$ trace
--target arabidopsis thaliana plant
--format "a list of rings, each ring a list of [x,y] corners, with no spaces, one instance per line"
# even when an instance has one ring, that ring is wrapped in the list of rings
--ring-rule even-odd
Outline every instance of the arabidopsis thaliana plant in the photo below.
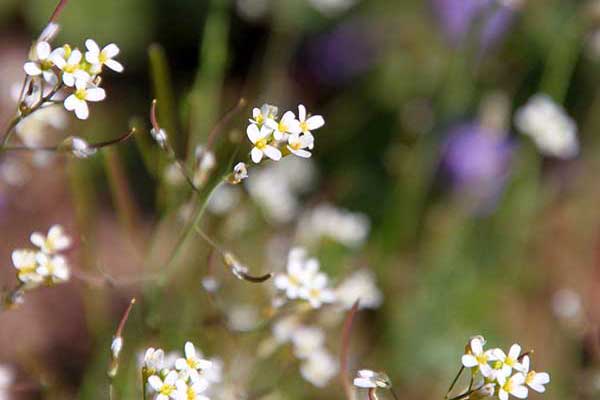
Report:
[[[497,376],[498,384],[498,396],[500,400],[508,400],[510,394],[518,398],[523,399],[527,398],[528,394],[528,390],[524,385],[525,381],[525,377],[522,373],[518,373],[508,378],[501,374]]]
[[[87,102],[98,102],[104,100],[106,96],[105,90],[101,88],[90,85],[86,79],[77,79],[75,86],[76,89],[74,93],[70,95],[65,99],[64,104],[65,109],[69,111],[74,111],[77,118],[84,120],[88,118],[89,114],[89,108]]]
[[[88,73],[81,69],[81,63],[83,56],[81,52],[77,49],[70,51],[69,49],[59,48],[54,51],[52,58],[55,64],[62,72],[62,79],[65,86],[74,87],[77,81],[83,81],[87,84],[90,78]]]
[[[259,129],[257,125],[252,124],[247,127],[247,136],[254,146],[251,151],[251,157],[253,162],[258,164],[263,158],[265,156],[275,161],[281,160],[281,151],[271,144],[270,143],[270,139],[272,135],[272,130],[265,125],[262,125]]]
[[[320,115],[314,115],[307,118],[307,112],[305,106],[301,104],[298,107],[298,117],[300,129],[301,132],[310,136],[312,133],[311,131],[322,127],[325,123],[324,118]]]
[[[101,49],[95,41],[89,38],[85,43],[87,50],[85,57],[86,61],[93,65],[97,71],[101,71],[103,65],[116,72],[121,73],[124,69],[123,65],[114,59],[120,51],[117,45],[113,43],[110,44]]]
[[[293,154],[300,157],[305,158],[311,158],[311,152],[305,149],[312,149],[314,146],[314,138],[312,135],[308,134],[299,135],[298,133],[293,133],[289,135],[288,140],[287,149]]]
[[[277,117],[278,112],[278,108],[275,106],[267,104],[263,104],[260,109],[256,107],[252,109],[252,118],[248,120],[250,123],[255,124],[261,127],[268,121],[273,120]]]
[[[475,337],[470,340],[467,353],[462,356],[462,363],[464,367],[471,368],[477,367],[485,378],[492,375],[492,369],[488,363],[490,361],[495,361],[496,359],[491,350],[485,351],[483,349],[484,342],[482,337]]]
[[[176,399],[176,383],[178,379],[178,374],[174,371],[170,371],[163,380],[158,375],[153,375],[148,378],[148,382],[152,389],[157,393],[156,400],[161,400]]]
[[[27,75],[32,76],[42,76],[44,80],[52,84],[56,83],[57,79],[53,69],[54,64],[50,57],[52,50],[48,42],[40,41],[33,46],[30,53],[30,61],[26,62],[23,68]]]
[[[307,284],[301,287],[299,291],[299,297],[308,301],[313,308],[320,308],[323,303],[333,303],[336,299],[334,291],[328,287],[328,278],[326,274],[322,273],[318,273],[313,278],[309,280]]]
[[[176,400],[209,400],[208,397],[201,394],[208,388],[208,383],[206,380],[202,380],[189,384],[182,380],[178,380],[176,383],[176,392],[173,398]]]
[[[301,133],[300,122],[295,118],[295,114],[291,111],[287,111],[278,122],[274,119],[270,118],[266,120],[265,125],[272,129],[275,140],[285,140],[289,133]]]
[[[300,248],[293,248],[288,255],[287,269],[287,273],[277,275],[274,280],[274,284],[277,289],[285,291],[286,295],[289,299],[295,299],[299,297],[300,289],[308,283],[319,270],[319,262],[315,259],[306,260],[306,253],[304,249]]]
[[[529,370],[530,365],[530,361],[529,356],[525,356],[522,363],[523,367],[523,373],[527,375],[525,375],[525,384],[537,392],[541,393],[545,392],[545,385],[550,382],[550,376],[548,373],[544,372],[539,373],[533,370]]]
[[[520,363],[518,359],[521,352],[521,346],[517,344],[513,344],[510,349],[508,355],[504,353],[505,352],[498,348],[492,350],[495,360],[502,362],[501,373],[505,375],[505,376],[509,376],[513,368],[518,371],[523,372],[523,367],[521,363]]]
[[[175,368],[189,376],[192,381],[195,381],[199,379],[199,375],[198,371],[210,368],[212,364],[210,361],[202,359],[201,356],[196,353],[196,350],[192,342],[187,341],[184,348],[185,357],[177,359],[175,363]]]
[[[50,227],[47,235],[37,232],[32,233],[30,237],[31,242],[36,246],[40,248],[41,251],[47,254],[54,254],[68,249],[71,244],[71,238],[65,234],[64,229],[61,225],[54,225]]]

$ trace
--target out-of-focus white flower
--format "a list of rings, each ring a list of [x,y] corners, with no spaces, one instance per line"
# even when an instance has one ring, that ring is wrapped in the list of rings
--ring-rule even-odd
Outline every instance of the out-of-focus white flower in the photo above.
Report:
[[[308,301],[313,308],[320,308],[323,303],[333,303],[336,299],[334,291],[328,287],[328,278],[326,274],[322,273],[318,273],[304,285],[299,290],[299,297]]]
[[[252,118],[248,120],[251,124],[255,124],[261,127],[269,121],[277,118],[278,112],[278,107],[268,104],[263,104],[260,109],[256,107],[252,109]]]
[[[477,367],[484,377],[488,377],[492,375],[492,369],[488,363],[488,362],[497,360],[492,350],[483,351],[484,342],[481,337],[475,337],[470,340],[470,342],[466,352],[462,357],[462,365],[467,368],[473,368]]]
[[[281,160],[281,152],[274,146],[270,144],[269,140],[272,135],[272,130],[265,125],[258,128],[258,126],[254,124],[250,124],[247,128],[247,136],[254,146],[251,151],[251,157],[253,162],[257,164],[262,160],[264,156],[265,156],[275,161]]]
[[[123,65],[114,59],[120,51],[117,45],[113,43],[110,44],[101,49],[95,41],[89,38],[85,43],[87,50],[85,57],[86,61],[92,65],[95,70],[99,73],[104,65],[113,71],[121,73],[124,69]]]
[[[29,57],[30,61],[26,62],[23,68],[27,75],[35,77],[41,75],[43,79],[53,85],[58,81],[53,69],[54,64],[50,57],[52,49],[48,42],[42,41],[36,43],[31,49]]]
[[[236,7],[237,11],[243,18],[250,20],[256,20],[262,18],[266,13],[269,9],[269,0],[236,0]]]
[[[87,79],[77,79],[75,86],[76,89],[74,93],[70,95],[65,99],[64,104],[65,109],[69,111],[74,111],[77,118],[84,120],[89,117],[89,108],[87,102],[98,102],[104,100],[106,97],[106,93],[104,89],[91,85]]]
[[[250,331],[256,327],[259,321],[259,316],[256,308],[248,304],[240,304],[231,308],[228,314],[228,325],[234,330],[240,332],[246,332]]]
[[[509,376],[513,369],[522,372],[523,368],[522,364],[518,361],[521,351],[521,346],[517,344],[513,344],[509,350],[508,356],[503,350],[497,348],[492,350],[493,355],[496,360],[501,362],[502,366],[501,371],[504,376]]]
[[[574,157],[578,154],[579,148],[576,123],[567,115],[564,109],[553,101],[549,96],[542,94],[537,94],[530,99],[527,103],[517,111],[515,118],[515,123],[519,129],[525,134],[531,137],[538,148],[544,155],[557,157],[562,159],[566,159]]]
[[[500,400],[508,400],[510,394],[518,398],[523,399],[527,398],[528,394],[528,390],[524,385],[525,381],[525,377],[522,373],[518,373],[508,378],[501,374],[497,376],[499,386],[498,391],[498,396]]]
[[[550,375],[544,371],[540,373],[530,369],[530,361],[529,356],[525,355],[523,359],[522,366],[523,364],[523,372],[525,375],[525,384],[534,390],[540,393],[545,392],[545,385],[550,382]]]
[[[55,49],[52,53],[52,60],[57,67],[62,71],[62,79],[64,84],[69,87],[75,86],[77,81],[88,83],[90,79],[90,75],[80,67],[83,56],[81,52],[77,49],[71,50],[67,47]]]
[[[156,393],[156,400],[163,400],[176,399],[176,383],[178,380],[178,374],[174,371],[170,371],[163,380],[157,375],[153,375],[148,378],[148,382],[151,387]]]
[[[491,397],[494,395],[496,388],[496,384],[494,383],[486,383],[469,396],[469,400],[480,400]]]
[[[146,351],[143,357],[143,363],[142,368],[144,368],[147,375],[152,375],[159,372],[164,366],[164,350],[157,348],[157,349],[150,347]]]
[[[214,384],[221,383],[223,379],[223,360],[216,358],[212,358],[209,360],[211,363],[211,367],[203,371],[203,376],[210,384]]]
[[[385,374],[376,372],[366,369],[362,369],[357,372],[357,377],[353,381],[354,386],[362,388],[388,388],[391,386],[389,378]]]
[[[358,0],[309,0],[309,3],[317,10],[326,16],[331,17],[338,15],[344,12],[354,5]]]
[[[30,178],[30,173],[27,168],[24,162],[17,158],[4,158],[0,163],[0,181],[9,185],[17,187],[24,185]]]
[[[233,172],[232,183],[237,184],[248,177],[248,173],[246,164],[243,162],[238,162],[234,167]]]
[[[292,133],[288,138],[287,149],[293,154],[299,157],[304,158],[311,158],[311,152],[305,149],[312,149],[314,146],[314,136],[305,134],[301,135],[297,133]]]
[[[302,248],[294,248],[289,251],[287,266],[287,270],[285,274],[277,274],[274,280],[274,284],[277,289],[285,291],[286,295],[289,299],[297,299],[300,295],[300,289],[304,286],[308,285],[320,268],[317,259],[306,259],[306,251]]]
[[[17,274],[17,278],[23,283],[30,286],[34,286],[42,282],[43,278],[37,270],[38,266],[37,257],[37,252],[30,250],[24,250],[20,249],[12,251],[12,260],[14,267],[18,270]]]
[[[175,363],[175,368],[179,371],[184,373],[192,379],[192,381],[196,381],[200,378],[199,371],[210,368],[212,364],[210,361],[201,358],[201,355],[197,354],[196,350],[193,343],[187,341],[184,348],[185,356],[184,358],[179,358]]]
[[[50,255],[43,253],[37,253],[37,260],[38,264],[37,273],[43,277],[46,282],[53,284],[65,282],[69,280],[70,274],[68,263],[64,257],[59,255]]]
[[[178,186],[184,183],[186,179],[180,167],[176,162],[172,162],[165,167],[163,174],[164,179],[169,185],[174,186]]]
[[[323,387],[338,373],[338,364],[335,358],[325,350],[322,350],[312,354],[306,361],[305,359],[300,368],[301,375],[309,382],[318,387]]]
[[[278,122],[272,118],[266,119],[265,125],[272,129],[275,140],[286,140],[290,133],[294,133],[298,134],[301,132],[300,123],[295,117],[295,114],[291,111],[287,111],[281,118]]]
[[[123,346],[123,338],[120,336],[116,336],[118,337],[114,337],[112,342],[111,343],[111,352],[112,356],[114,359],[118,359]]]
[[[176,394],[172,397],[176,400],[208,400],[208,397],[202,394],[205,392],[209,385],[206,380],[202,380],[189,384],[182,380],[178,380],[176,383]]]
[[[10,386],[14,383],[15,379],[15,373],[13,369],[7,365],[0,364],[0,400],[8,400],[12,398],[10,391]]]
[[[582,304],[580,295],[572,289],[560,289],[552,296],[552,310],[557,317],[564,320],[575,320],[581,315],[582,309]]]
[[[325,340],[324,332],[319,327],[300,327],[292,333],[291,337],[294,348],[294,355],[300,359],[304,359],[309,357],[322,348]]]
[[[47,254],[54,254],[65,250],[70,247],[72,242],[70,237],[65,233],[64,229],[61,225],[55,224],[49,228],[47,235],[39,232],[35,232],[31,234],[30,239],[31,243],[40,248],[41,251]]]
[[[15,130],[20,138],[26,146],[32,147],[41,146],[48,135],[48,130],[53,129],[59,130],[65,128],[67,124],[66,111],[59,107],[45,107],[39,109],[34,113],[28,115],[27,118],[22,119],[15,128]]]
[[[345,309],[351,309],[356,300],[360,299],[359,308],[362,309],[367,308],[374,309],[379,307],[383,300],[383,295],[376,285],[374,275],[371,271],[365,270],[360,270],[355,272],[341,283],[335,290],[337,302],[342,305]]]
[[[72,155],[78,158],[84,159],[92,156],[97,153],[97,148],[91,147],[85,139],[78,137],[74,136],[65,140],[65,149],[69,151]]]
[[[193,180],[195,185],[199,186],[203,185],[212,170],[216,164],[216,159],[214,153],[203,146],[202,145],[198,145],[195,150],[196,163],[196,167]]]
[[[202,285],[205,290],[210,293],[214,293],[218,290],[220,285],[217,279],[212,276],[208,276],[202,279]]]
[[[154,140],[158,143],[160,147],[164,148],[166,144],[168,139],[166,131],[162,129],[157,130],[153,128],[149,131]]]
[[[281,318],[276,321],[273,325],[272,329],[273,335],[276,341],[281,344],[285,343],[291,340],[295,332],[302,326],[296,315],[290,315]]]
[[[346,210],[340,209],[328,204],[321,204],[302,215],[298,224],[298,234],[300,240],[309,244],[322,238],[327,238],[340,243],[348,247],[359,247],[366,239],[370,229],[370,223],[368,218],[363,214],[350,212]]]
[[[320,115],[314,115],[307,118],[307,113],[306,109],[304,105],[298,105],[298,117],[300,130],[303,134],[308,136],[312,136],[312,131],[321,128],[325,123],[324,118]],[[312,145],[308,148],[312,150]]]

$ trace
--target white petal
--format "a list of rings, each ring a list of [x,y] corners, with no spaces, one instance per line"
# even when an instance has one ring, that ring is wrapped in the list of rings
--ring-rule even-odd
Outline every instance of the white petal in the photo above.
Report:
[[[27,75],[32,76],[36,76],[41,75],[42,71],[38,64],[34,62],[29,62],[25,63],[23,68]]]
[[[44,235],[38,232],[33,232],[30,237],[30,241],[36,246],[41,247],[43,247],[45,243],[45,239]]]
[[[492,374],[492,368],[487,364],[481,364],[483,365],[479,365],[479,367],[481,374],[485,377],[490,377]]]
[[[527,398],[528,394],[528,391],[526,387],[524,386],[515,386],[511,392],[512,395],[518,398],[523,399]]]
[[[253,162],[257,164],[262,160],[263,156],[263,152],[259,149],[255,147],[251,149],[251,157]]]
[[[301,121],[305,121],[306,119],[306,109],[304,105],[300,104],[298,107],[299,111],[298,115],[298,119]]]
[[[71,54],[66,62],[70,65],[76,65],[80,63],[82,58],[82,52],[77,49],[76,49],[72,51]]]
[[[113,43],[111,43],[103,48],[102,52],[106,55],[106,57],[110,59],[113,58],[118,55],[120,51],[117,45]]]
[[[159,391],[163,384],[162,380],[157,376],[155,375],[153,375],[148,378],[148,382],[152,388],[156,391]]]
[[[521,346],[517,344],[513,344],[510,349],[509,352],[509,357],[514,360],[516,360],[520,354],[521,352]]]
[[[295,155],[302,158],[309,158],[311,157],[311,153],[309,151],[300,149],[298,150],[296,150],[292,148],[289,146],[287,146],[289,151]]]
[[[79,119],[84,120],[88,118],[89,116],[89,109],[87,103],[87,102],[80,100],[79,99],[75,106],[75,114]]]
[[[500,400],[508,400],[509,397],[507,392],[501,389],[500,388],[498,395]]]
[[[546,384],[550,382],[550,375],[547,373],[543,372],[541,373],[537,373],[535,376],[534,382],[544,384]]]
[[[175,368],[178,370],[183,370],[187,369],[187,363],[185,359],[184,358],[180,358],[175,361]]]
[[[39,60],[45,60],[49,57],[51,52],[51,48],[49,44],[47,42],[43,41],[39,42],[36,46],[36,50],[37,56]]]
[[[363,388],[374,388],[376,387],[375,383],[370,380],[371,379],[363,378],[355,378],[353,382],[354,386],[360,387]]]
[[[99,54],[97,53],[89,52],[89,51],[85,53],[85,58],[87,62],[93,65],[100,64],[99,58]]]
[[[366,369],[362,369],[357,372],[357,375],[360,377],[366,378],[370,378],[375,376],[375,372],[371,370]]]
[[[247,135],[249,139],[252,143],[256,143],[260,138],[260,133],[259,129],[256,125],[252,124],[247,127]]]
[[[106,98],[106,94],[104,89],[100,88],[91,88],[86,91],[87,95],[86,100],[95,102],[104,100]]]
[[[268,145],[264,148],[264,150],[263,151],[267,157],[275,161],[277,161],[281,159],[281,152],[276,148],[272,146]]]
[[[91,39],[88,39],[85,41],[85,45],[88,51],[91,53],[99,54],[100,53],[100,49],[96,42],[95,41]]]
[[[194,346],[193,343],[189,342],[186,342],[184,347],[184,351],[186,358],[191,359],[195,359],[196,357],[196,351]]]
[[[122,64],[114,60],[110,59],[105,62],[105,65],[112,70],[116,72],[120,73],[124,71],[124,68]]]
[[[79,99],[74,95],[70,95],[65,99],[64,104],[65,109],[69,111],[74,111],[77,106],[77,104],[82,101]]]
[[[63,81],[66,86],[72,87],[74,86],[76,81],[74,75],[70,73],[63,73]]]
[[[472,352],[476,355],[482,354],[483,352],[483,346],[480,340],[476,338],[475,338],[471,340],[470,345]]]
[[[309,130],[313,130],[317,129],[321,127],[325,124],[323,117],[319,115],[314,115],[316,116],[311,116],[306,122],[309,129]]]
[[[170,371],[167,375],[165,379],[164,383],[170,385],[174,385],[178,378],[178,376],[177,372],[173,371]]]

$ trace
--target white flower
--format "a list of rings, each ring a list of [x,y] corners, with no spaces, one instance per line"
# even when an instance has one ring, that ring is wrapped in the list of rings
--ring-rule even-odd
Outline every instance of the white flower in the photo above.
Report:
[[[199,378],[199,371],[210,368],[213,364],[209,361],[201,358],[201,355],[198,355],[194,346],[191,342],[187,341],[184,348],[185,356],[186,357],[177,359],[175,363],[175,368],[189,376],[192,381],[197,381]]]
[[[325,340],[325,336],[322,330],[317,327],[300,327],[292,333],[291,339],[294,346],[294,355],[300,359],[304,359],[310,357],[314,353],[321,349]]]
[[[263,104],[260,109],[255,107],[252,112],[252,118],[248,120],[250,123],[255,124],[261,127],[268,121],[276,119],[278,112],[278,108],[275,106],[267,104]]]
[[[303,214],[298,223],[298,235],[302,241],[311,244],[323,238],[331,239],[345,246],[353,248],[360,246],[367,239],[370,229],[370,222],[368,217],[361,213],[357,213],[338,208],[329,204],[325,203],[319,205]]]
[[[314,138],[312,135],[308,134],[299,135],[298,133],[292,133],[288,138],[287,149],[293,154],[300,157],[305,158],[311,158],[311,152],[305,149],[312,149],[314,146]]]
[[[524,385],[525,377],[522,373],[518,373],[507,379],[504,375],[498,375],[497,378],[499,386],[498,391],[498,396],[500,400],[508,400],[510,394],[518,398],[523,399],[527,398],[528,394],[528,390]]]
[[[326,274],[322,273],[318,273],[313,278],[309,280],[307,284],[301,287],[299,291],[299,297],[308,301],[313,308],[320,308],[323,303],[333,303],[336,299],[334,291],[328,287],[328,278]]]
[[[43,278],[37,271],[38,266],[37,259],[37,252],[30,250],[14,250],[12,253],[12,260],[14,267],[18,270],[17,277],[22,283],[30,285],[36,285],[42,282]]]
[[[364,369],[357,372],[357,377],[353,381],[354,386],[362,388],[389,388],[391,385],[389,379],[386,375],[382,373],[378,373],[371,370]]]
[[[97,152],[97,149],[92,147],[83,139],[79,137],[69,137],[65,143],[68,146],[64,148],[72,153],[75,157],[84,159],[89,157],[93,155]]]
[[[114,71],[121,73],[124,69],[122,65],[114,59],[119,53],[120,51],[117,45],[112,43],[106,46],[102,49],[100,49],[97,43],[93,39],[88,39],[85,43],[87,50],[85,57],[86,61],[95,66],[99,66],[100,72],[103,65]]]
[[[56,107],[45,107],[39,109],[34,113],[30,114],[19,122],[15,129],[20,138],[26,146],[33,147],[42,146],[44,141],[48,136],[50,129],[64,129],[67,124],[67,113],[62,108]]]
[[[47,235],[37,232],[32,233],[30,237],[31,243],[40,248],[41,251],[47,254],[54,254],[68,249],[71,245],[71,238],[65,234],[64,229],[61,225],[54,225],[50,227]]]
[[[174,371],[169,371],[164,380],[157,375],[153,375],[148,378],[148,382],[153,390],[157,393],[156,400],[161,400],[176,399],[176,383],[178,379],[178,374]]]
[[[13,398],[11,393],[10,386],[14,383],[15,379],[15,374],[14,370],[7,365],[0,364],[0,400],[8,400]]]
[[[69,280],[70,274],[69,268],[66,260],[63,256],[57,255],[50,255],[43,253],[37,253],[37,260],[38,264],[37,273],[39,274],[48,282],[53,284],[65,282]]]
[[[481,337],[473,337],[470,341],[467,351],[462,357],[462,365],[467,368],[478,368],[484,377],[488,377],[492,375],[492,369],[488,363],[490,361],[495,361],[496,359],[492,351],[491,350],[485,351],[483,349],[484,342]]]
[[[281,151],[269,143],[270,136],[272,135],[272,130],[265,125],[264,125],[259,129],[257,125],[252,124],[247,127],[247,136],[254,146],[251,151],[251,157],[253,162],[259,164],[264,155],[273,160],[277,161],[281,159]]]
[[[508,356],[505,352],[498,348],[492,350],[495,359],[502,363],[501,372],[504,376],[509,376],[513,368],[518,371],[523,372],[523,368],[522,364],[518,361],[521,351],[521,346],[517,344],[513,344],[509,350]]]
[[[534,390],[540,393],[545,392],[545,385],[550,382],[550,374],[543,372],[539,373],[533,370],[529,370],[530,365],[530,361],[529,356],[525,356],[522,363],[523,367],[523,373],[527,375],[525,375],[525,384]]]
[[[298,114],[298,118],[300,126],[300,130],[303,134],[308,135],[312,135],[312,130],[320,129],[325,123],[324,119],[321,115],[317,115],[311,116],[307,119],[307,114],[305,106],[301,104],[298,107],[299,111]]]
[[[469,400],[478,400],[486,398],[491,397],[495,394],[496,384],[491,382],[486,384],[482,386],[469,396]]]
[[[62,78],[63,82],[66,86],[73,87],[77,81],[82,81],[86,83],[91,79],[88,73],[81,69],[81,63],[83,56],[81,52],[77,49],[71,50],[63,47],[54,50],[52,54],[52,59],[55,64],[62,72]]]
[[[289,251],[287,266],[287,274],[277,274],[274,280],[274,284],[277,289],[286,291],[286,296],[290,299],[295,299],[299,297],[301,288],[309,283],[309,282],[319,270],[319,262],[315,259],[306,260],[306,251],[301,248],[294,248]]]
[[[114,337],[112,342],[111,343],[111,353],[113,358],[115,359],[119,358],[119,356],[123,346],[123,338],[120,336],[116,336],[118,337]]]
[[[579,148],[577,136],[577,127],[575,123],[566,113],[564,109],[553,101],[549,96],[541,94],[537,94],[529,100],[527,104],[518,110],[515,117],[515,123],[520,130],[525,134],[531,137],[541,152],[545,155],[552,156],[564,159],[571,158],[577,155]]]
[[[295,118],[295,114],[291,111],[287,111],[282,117],[279,121],[271,118],[266,120],[265,125],[272,129],[275,140],[285,140],[289,133],[301,133],[300,122]]]
[[[234,166],[233,171],[233,183],[236,184],[240,183],[240,182],[248,177],[248,173],[246,164],[243,162],[239,162]]]
[[[350,309],[358,298],[360,299],[359,308],[362,309],[366,308],[373,309],[378,308],[381,304],[383,300],[383,295],[376,285],[374,274],[368,270],[358,270],[342,282],[335,290],[337,301],[346,309]]]
[[[160,371],[164,366],[164,351],[161,349],[156,349],[151,347],[146,350],[143,359],[143,367],[148,375],[152,375]]]
[[[162,129],[157,130],[153,128],[150,131],[150,132],[154,140],[158,143],[160,147],[164,147],[166,145],[167,141],[168,138],[166,132]]]
[[[65,109],[69,111],[74,111],[77,118],[84,120],[88,118],[89,114],[89,108],[87,103],[88,101],[97,102],[104,100],[106,96],[105,90],[101,88],[90,85],[88,81],[84,79],[77,79],[75,86],[76,89],[74,93],[70,95],[65,99],[64,104]]]
[[[337,360],[327,352],[322,350],[312,354],[301,366],[300,370],[302,377],[317,387],[323,387],[338,373],[338,367]]]
[[[300,322],[296,315],[290,315],[281,318],[276,321],[273,325],[272,329],[273,335],[276,341],[281,344],[285,343],[291,340],[295,333],[301,326]]]
[[[201,394],[208,388],[208,383],[206,380],[202,380],[189,384],[182,380],[178,380],[176,383],[176,394],[172,397],[176,400],[208,400],[207,396]]]
[[[203,377],[207,380],[209,384],[213,384],[222,382],[223,378],[223,361],[217,358],[213,358],[209,360],[211,363],[211,367],[203,371]]]
[[[23,67],[27,75],[32,76],[42,76],[44,80],[54,85],[56,83],[57,79],[53,69],[54,64],[50,57],[52,50],[48,42],[40,41],[33,46],[30,53],[30,61],[26,62]]]

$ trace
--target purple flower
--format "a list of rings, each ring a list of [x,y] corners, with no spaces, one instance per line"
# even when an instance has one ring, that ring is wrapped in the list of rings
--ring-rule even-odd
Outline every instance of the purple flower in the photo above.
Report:
[[[449,180],[454,190],[476,201],[479,207],[489,208],[494,202],[503,189],[506,179],[510,172],[510,163],[514,146],[507,138],[507,134],[483,126],[477,122],[469,122],[457,126],[451,129],[442,150],[442,172]]]
[[[515,10],[499,4],[497,0],[431,0],[433,10],[440,24],[441,29],[449,41],[453,45],[458,45],[467,40],[470,34],[473,34],[478,40],[482,50],[488,49],[498,42],[509,29],[515,16]]]

